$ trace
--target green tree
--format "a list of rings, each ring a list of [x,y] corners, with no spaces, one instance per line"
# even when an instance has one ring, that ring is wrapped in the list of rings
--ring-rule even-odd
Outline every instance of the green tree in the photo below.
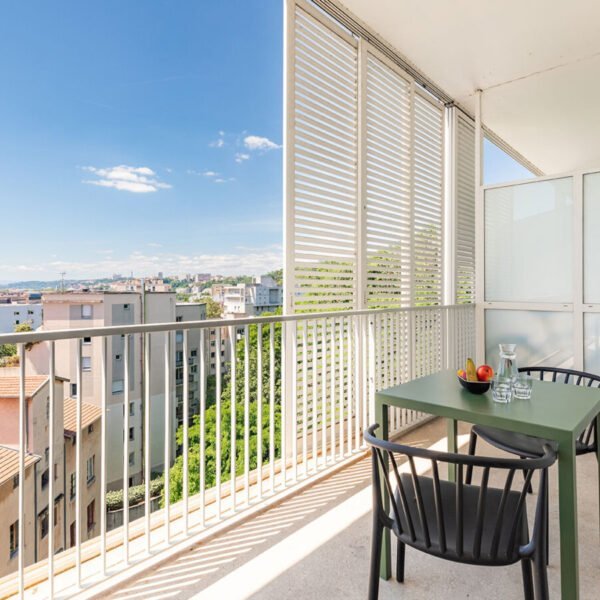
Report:
[[[248,327],[249,353],[249,461],[251,470],[257,467],[258,418],[258,325],[252,325]],[[245,357],[245,343],[243,337],[236,342],[235,418],[236,428],[236,447],[235,468],[236,476],[244,472],[244,432],[245,386],[244,379]],[[262,326],[262,397],[260,401],[262,409],[262,453],[263,465],[268,462],[270,451],[269,411],[270,407],[270,326]],[[232,378],[230,372],[224,375],[221,399],[221,481],[225,482],[230,480],[231,450],[231,412]],[[207,489],[215,485],[216,477],[216,439],[217,409],[214,392],[212,397],[207,392],[207,405],[205,413],[205,473]],[[281,416],[281,324],[274,324],[275,377],[274,436],[274,449],[276,458],[280,455]],[[200,417],[196,414],[189,429],[189,449],[188,456],[189,490],[190,494],[198,493],[200,488]],[[175,502],[182,498],[183,490],[183,456],[179,455],[170,471],[170,501]],[[183,426],[177,430],[177,444],[183,447]]]
[[[208,319],[214,319],[221,318],[222,314],[222,307],[219,303],[214,300],[209,296],[205,300],[203,299],[201,303],[204,303],[206,306],[206,315]]]
[[[17,346],[14,344],[5,344],[0,346],[0,366],[14,366],[18,365],[17,350]],[[19,333],[33,331],[30,322],[24,322],[26,323],[17,324],[14,329],[15,333]],[[25,348],[30,349],[31,345],[29,343]]]
[[[267,275],[273,278],[276,283],[280,286],[284,285],[283,284],[283,268],[280,268],[267,273]]]

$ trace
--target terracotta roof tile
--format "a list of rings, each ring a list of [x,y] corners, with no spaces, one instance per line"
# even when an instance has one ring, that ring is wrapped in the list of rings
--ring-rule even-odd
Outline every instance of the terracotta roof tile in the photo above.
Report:
[[[0,486],[15,476],[19,474],[19,451],[15,449],[0,445]],[[40,457],[32,454],[25,454],[25,465],[26,469],[41,459]]]
[[[0,399],[5,398],[19,398],[20,394],[20,376],[2,376],[0,379]],[[31,398],[34,394],[48,379],[48,375],[31,375],[25,377],[25,392],[26,398]]]
[[[64,428],[66,432],[72,433],[76,433],[77,429],[76,421],[77,401],[74,399],[69,397],[64,399]],[[81,420],[82,424],[82,429],[92,424],[101,417],[102,412],[100,408],[88,402],[82,402]]]

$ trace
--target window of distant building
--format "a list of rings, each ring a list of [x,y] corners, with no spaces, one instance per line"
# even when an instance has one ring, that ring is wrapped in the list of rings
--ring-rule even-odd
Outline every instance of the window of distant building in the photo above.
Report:
[[[95,500],[93,500],[88,504],[87,509],[87,526],[88,530],[92,529],[94,527],[95,523]]]
[[[87,461],[87,483],[88,485],[94,481],[95,477],[95,455],[92,455]]]
[[[183,321],[183,317],[181,316],[176,316],[176,322],[181,322]]]
[[[133,452],[132,451],[129,455],[129,466],[133,466],[135,461],[135,453]]]
[[[76,475],[75,473],[71,473],[70,478],[70,498],[71,500],[75,498],[76,494]]]
[[[13,489],[16,489],[19,485],[19,474],[17,474],[13,476]]]
[[[91,361],[91,357],[82,357],[81,361],[82,371],[86,371],[87,372],[91,371],[92,367]]]
[[[40,523],[41,537],[42,539],[46,537],[48,533],[49,525],[49,518],[48,509],[45,509],[39,516]]]
[[[91,344],[91,337],[84,337],[83,339],[83,343],[84,345],[88,345]]]
[[[93,313],[93,309],[92,305],[86,304],[82,305],[81,306],[81,318],[84,319],[92,319]]]
[[[124,380],[113,380],[112,385],[112,393],[114,394],[118,394],[123,392],[124,390]]]
[[[19,526],[19,520],[10,525],[9,536],[9,555],[11,559],[17,554],[18,550]]]
[[[75,383],[71,383],[70,386],[70,393],[72,397],[76,397],[77,395],[77,384]]]
[[[42,473],[41,478],[41,487],[43,491],[48,486],[49,478],[49,470],[47,469]]]
[[[129,405],[129,414],[130,416],[134,416],[135,412],[135,406],[133,402],[130,402]]]
[[[132,427],[130,427],[129,430],[129,441],[134,441],[135,436],[134,432],[134,428]]]

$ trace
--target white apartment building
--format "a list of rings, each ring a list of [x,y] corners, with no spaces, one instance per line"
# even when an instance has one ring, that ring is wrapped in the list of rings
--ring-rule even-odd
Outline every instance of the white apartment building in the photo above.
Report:
[[[148,278],[144,279],[138,278],[115,282],[110,284],[110,290],[114,292],[131,292],[142,293],[142,286],[146,292],[169,292],[173,289],[170,284],[164,282],[161,276],[157,278]]]
[[[236,286],[225,286],[223,294],[224,313],[225,317],[235,317],[257,316],[267,312],[271,312],[282,306],[283,300],[283,288],[276,283],[273,278],[267,275],[254,278],[252,283],[248,284],[244,283],[237,284]]]
[[[30,325],[32,329],[36,329],[42,325],[42,304],[38,303],[9,303],[7,304],[0,304],[0,333],[10,333],[14,331],[16,326],[22,324],[26,323]]]

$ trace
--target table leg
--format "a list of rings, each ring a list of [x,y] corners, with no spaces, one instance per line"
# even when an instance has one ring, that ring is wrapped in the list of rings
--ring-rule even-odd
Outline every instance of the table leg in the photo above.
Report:
[[[561,597],[570,600],[577,600],[579,596],[578,569],[578,546],[576,468],[575,439],[559,443],[559,497],[560,541],[561,589]]]
[[[596,441],[597,451],[598,473],[598,479],[599,491],[598,495],[599,509],[600,507],[600,412],[596,418]],[[600,519],[599,520],[599,533],[600,531]],[[600,511],[598,516],[600,517]]]
[[[457,421],[453,419],[447,418],[447,440],[448,452],[456,453],[458,449],[457,444]],[[456,465],[454,464],[448,463],[448,481],[456,481]]]
[[[381,549],[380,578],[388,580],[391,576],[391,548],[390,531],[388,528],[384,528],[383,532]],[[376,400],[375,403],[375,413],[376,421],[380,426],[377,435],[382,439],[388,440],[388,406]],[[383,479],[387,474],[382,473],[381,480],[382,492],[382,496],[384,500],[384,509],[386,513],[390,511],[389,499],[387,499],[387,491]]]

